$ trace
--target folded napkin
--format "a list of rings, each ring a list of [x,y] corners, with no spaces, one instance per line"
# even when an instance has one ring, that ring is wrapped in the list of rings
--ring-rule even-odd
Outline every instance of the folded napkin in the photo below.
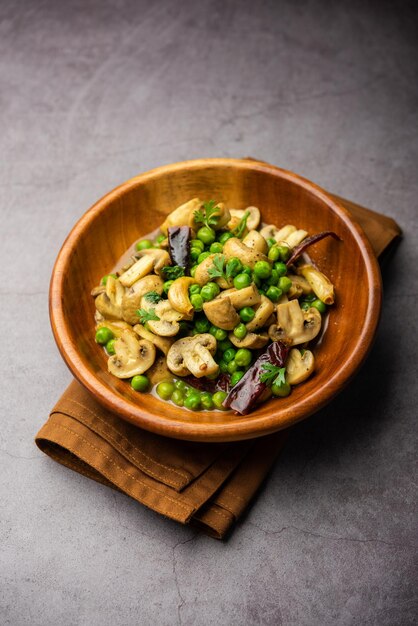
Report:
[[[73,381],[53,408],[48,420],[36,435],[35,442],[40,449],[56,461],[90,478],[127,494],[153,510],[181,523],[190,523],[212,536],[222,539],[247,507],[274,463],[287,437],[286,430],[255,440],[230,443],[198,443],[169,439],[140,429],[124,421],[104,408],[77,382]],[[395,221],[344,199],[335,196],[350,212],[366,233],[377,256],[381,256],[400,235],[401,231]]]

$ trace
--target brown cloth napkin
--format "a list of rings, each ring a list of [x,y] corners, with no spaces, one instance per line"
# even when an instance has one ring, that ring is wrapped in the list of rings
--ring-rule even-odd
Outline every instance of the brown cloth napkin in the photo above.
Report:
[[[39,448],[53,459],[86,476],[129,495],[155,511],[181,523],[190,523],[219,539],[224,537],[249,504],[275,461],[287,437],[285,431],[254,440],[224,444],[187,442],[167,438],[139,429],[106,410],[77,382],[73,381],[53,409],[48,420],[37,434],[35,441]],[[335,196],[351,213],[367,234],[375,252],[379,258],[402,233],[395,221],[341,198]]]

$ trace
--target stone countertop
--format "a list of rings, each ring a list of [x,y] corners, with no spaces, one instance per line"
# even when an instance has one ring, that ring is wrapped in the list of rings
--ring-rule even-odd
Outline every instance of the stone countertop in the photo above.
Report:
[[[0,9],[0,193],[2,285],[0,315],[2,327],[0,465],[1,502],[0,553],[0,622],[13,625],[259,625],[412,624],[417,617],[416,527],[414,523],[417,392],[417,185],[417,11],[412,2],[222,2],[106,0],[60,2],[3,0]],[[380,331],[368,361],[352,384],[326,409],[293,429],[290,440],[257,500],[226,543],[218,542],[156,515],[134,501],[52,462],[37,450],[32,439],[71,377],[55,347],[48,322],[48,284],[53,262],[69,229],[95,200],[122,181],[158,165],[200,156],[255,156],[297,172],[332,191],[397,219],[406,236],[384,271],[385,295]]]

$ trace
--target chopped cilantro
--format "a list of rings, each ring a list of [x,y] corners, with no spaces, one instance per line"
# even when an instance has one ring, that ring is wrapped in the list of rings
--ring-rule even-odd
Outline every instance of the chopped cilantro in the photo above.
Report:
[[[270,386],[274,383],[281,385],[285,384],[285,374],[286,368],[284,367],[281,368],[270,363],[264,363],[261,368],[265,372],[260,375],[260,382],[265,383]]]

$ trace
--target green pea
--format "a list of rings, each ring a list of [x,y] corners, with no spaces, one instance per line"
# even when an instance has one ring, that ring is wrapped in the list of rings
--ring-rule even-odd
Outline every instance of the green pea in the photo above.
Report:
[[[249,265],[243,265],[243,269],[242,272],[247,274],[251,277],[253,272],[252,269]]]
[[[190,269],[190,273],[191,277],[194,277],[196,270],[198,266],[197,264],[193,266]]]
[[[212,399],[213,403],[215,407],[216,408],[220,410],[227,410],[223,405],[223,403],[227,396],[227,393],[223,391],[218,391],[213,394]]]
[[[199,256],[197,260],[198,265],[199,264],[203,262],[210,254],[209,252],[202,252]]]
[[[226,272],[228,276],[234,277],[241,272],[243,267],[241,262],[238,258],[234,257],[232,257],[227,261],[226,266]]]
[[[163,283],[163,290],[165,294],[168,294],[168,292],[170,288],[174,281],[172,280],[168,280]]]
[[[267,286],[276,286],[279,280],[280,276],[276,269],[272,269],[271,275],[267,280]]]
[[[148,239],[145,239],[138,241],[135,245],[136,250],[139,251],[146,249],[152,248],[153,246],[153,242]]]
[[[253,272],[252,275],[252,279],[255,284],[258,288],[262,287],[262,279],[260,278]]]
[[[192,248],[196,248],[200,250],[200,252],[203,252],[204,250],[204,243],[199,239],[192,239],[190,242],[190,247]]]
[[[252,358],[252,354],[250,350],[245,348],[241,348],[236,352],[235,359],[236,362],[239,367],[247,367],[251,362]]]
[[[215,242],[210,245],[210,253],[222,253],[223,249],[223,245],[222,244],[218,242]]]
[[[244,372],[238,370],[232,374],[230,381],[232,386],[233,386],[238,383],[240,379],[244,376]]]
[[[241,289],[247,287],[251,284],[251,277],[244,273],[241,273],[236,276],[235,277],[233,283],[235,288],[237,289]]]
[[[258,278],[264,279],[268,278],[271,274],[271,268],[270,264],[266,261],[258,261],[255,263],[254,270],[253,269],[254,273]]]
[[[268,238],[267,241],[268,247],[270,248],[276,244],[276,240],[273,238]]]
[[[284,277],[280,277],[280,278],[277,285],[283,292],[284,293],[288,292],[292,285],[292,281],[286,276],[282,276]]]
[[[253,308],[246,306],[248,307],[245,307],[239,311],[239,315],[242,322],[247,323],[253,320],[254,316],[255,316],[255,312]]]
[[[106,345],[110,340],[114,338],[114,334],[109,328],[105,327],[101,327],[96,331],[95,338],[96,342],[101,345]]]
[[[227,338],[219,342],[218,343],[218,348],[222,353],[229,349],[229,348],[233,347],[233,345],[229,338]]]
[[[285,262],[289,259],[291,252],[290,248],[288,246],[280,245],[282,246],[278,246],[278,248],[280,255],[280,260],[284,262]]]
[[[161,398],[165,400],[169,400],[171,397],[175,389],[175,386],[173,382],[169,381],[163,381],[158,384],[156,388],[156,392]]]
[[[215,232],[212,228],[206,226],[202,226],[198,231],[197,234],[197,238],[201,241],[206,245],[210,245],[211,244],[215,241],[216,237],[216,233]]]
[[[116,339],[110,339],[106,344],[106,351],[109,355],[113,355],[115,354],[115,350],[114,346]]]
[[[280,277],[285,276],[287,273],[287,268],[286,264],[280,261],[279,261],[275,263],[274,264],[274,271],[275,269],[279,276]]]
[[[304,296],[304,300],[307,302],[312,302],[317,299],[315,294],[313,293],[312,293]]]
[[[275,286],[271,286],[267,289],[266,294],[266,295],[272,302],[276,302],[279,300],[283,293],[281,289]]]
[[[291,387],[289,383],[287,382],[286,382],[282,384],[273,383],[271,387],[271,388],[273,395],[280,397],[285,397],[289,395],[291,391]]]
[[[194,309],[198,312],[202,311],[204,302],[202,296],[199,294],[192,294],[190,297],[190,301]]]
[[[131,383],[131,387],[136,391],[141,392],[145,392],[149,389],[150,385],[150,382],[147,376],[143,375],[137,375],[132,378]]]
[[[209,330],[210,334],[214,336],[217,341],[223,341],[227,336],[227,331],[224,330],[213,325],[212,325]]]
[[[238,370],[238,365],[235,360],[231,360],[228,364],[227,362],[227,372],[232,375],[233,374]]]
[[[247,334],[247,329],[245,325],[246,324],[240,323],[234,328],[233,332],[234,336],[238,338],[239,339],[244,339]]]
[[[225,244],[227,240],[233,237],[233,234],[229,232],[222,232],[218,237],[218,242],[222,244],[223,245]]]
[[[195,392],[190,394],[185,398],[184,402],[184,406],[190,410],[199,410],[201,405],[201,399],[199,393]]]
[[[305,311],[308,311],[311,305],[312,304],[305,301],[300,301],[300,308]]]
[[[158,244],[162,243],[166,238],[167,237],[163,234],[161,234],[157,236],[155,240],[155,243]]]
[[[322,314],[324,314],[326,312],[327,308],[326,304],[319,299],[316,299],[310,303],[310,306],[315,308]]]
[[[204,410],[212,410],[214,406],[213,400],[212,399],[212,395],[208,392],[202,392],[200,395],[201,405]]]
[[[278,261],[280,258],[280,253],[279,249],[277,245],[274,245],[269,249],[268,254],[268,258],[272,261]]]
[[[180,407],[184,406],[184,393],[179,389],[175,389],[171,397],[171,401],[176,405]]]
[[[233,348],[228,348],[223,354],[223,358],[226,363],[228,363],[231,361],[235,358],[236,350]]]
[[[223,359],[218,362],[219,368],[221,373],[227,373],[227,365],[228,365]]]
[[[176,389],[181,391],[184,393],[188,387],[188,385],[182,380],[176,380],[174,383]]]
[[[101,282],[102,285],[106,285],[107,281],[110,276],[116,279],[117,277],[117,275],[113,273],[106,275],[102,277]]]
[[[208,301],[212,300],[220,293],[220,289],[218,285],[214,282],[210,282],[208,283],[202,287],[200,293],[204,301]]]
[[[191,295],[195,294],[199,294],[201,289],[200,285],[196,284],[194,284],[189,287],[189,294]]]
[[[211,325],[209,321],[206,317],[200,317],[195,320],[195,327],[199,334],[200,333],[208,333]]]
[[[199,248],[195,247],[191,247],[190,250],[190,257],[192,261],[197,261],[198,259],[198,258],[202,252]]]

